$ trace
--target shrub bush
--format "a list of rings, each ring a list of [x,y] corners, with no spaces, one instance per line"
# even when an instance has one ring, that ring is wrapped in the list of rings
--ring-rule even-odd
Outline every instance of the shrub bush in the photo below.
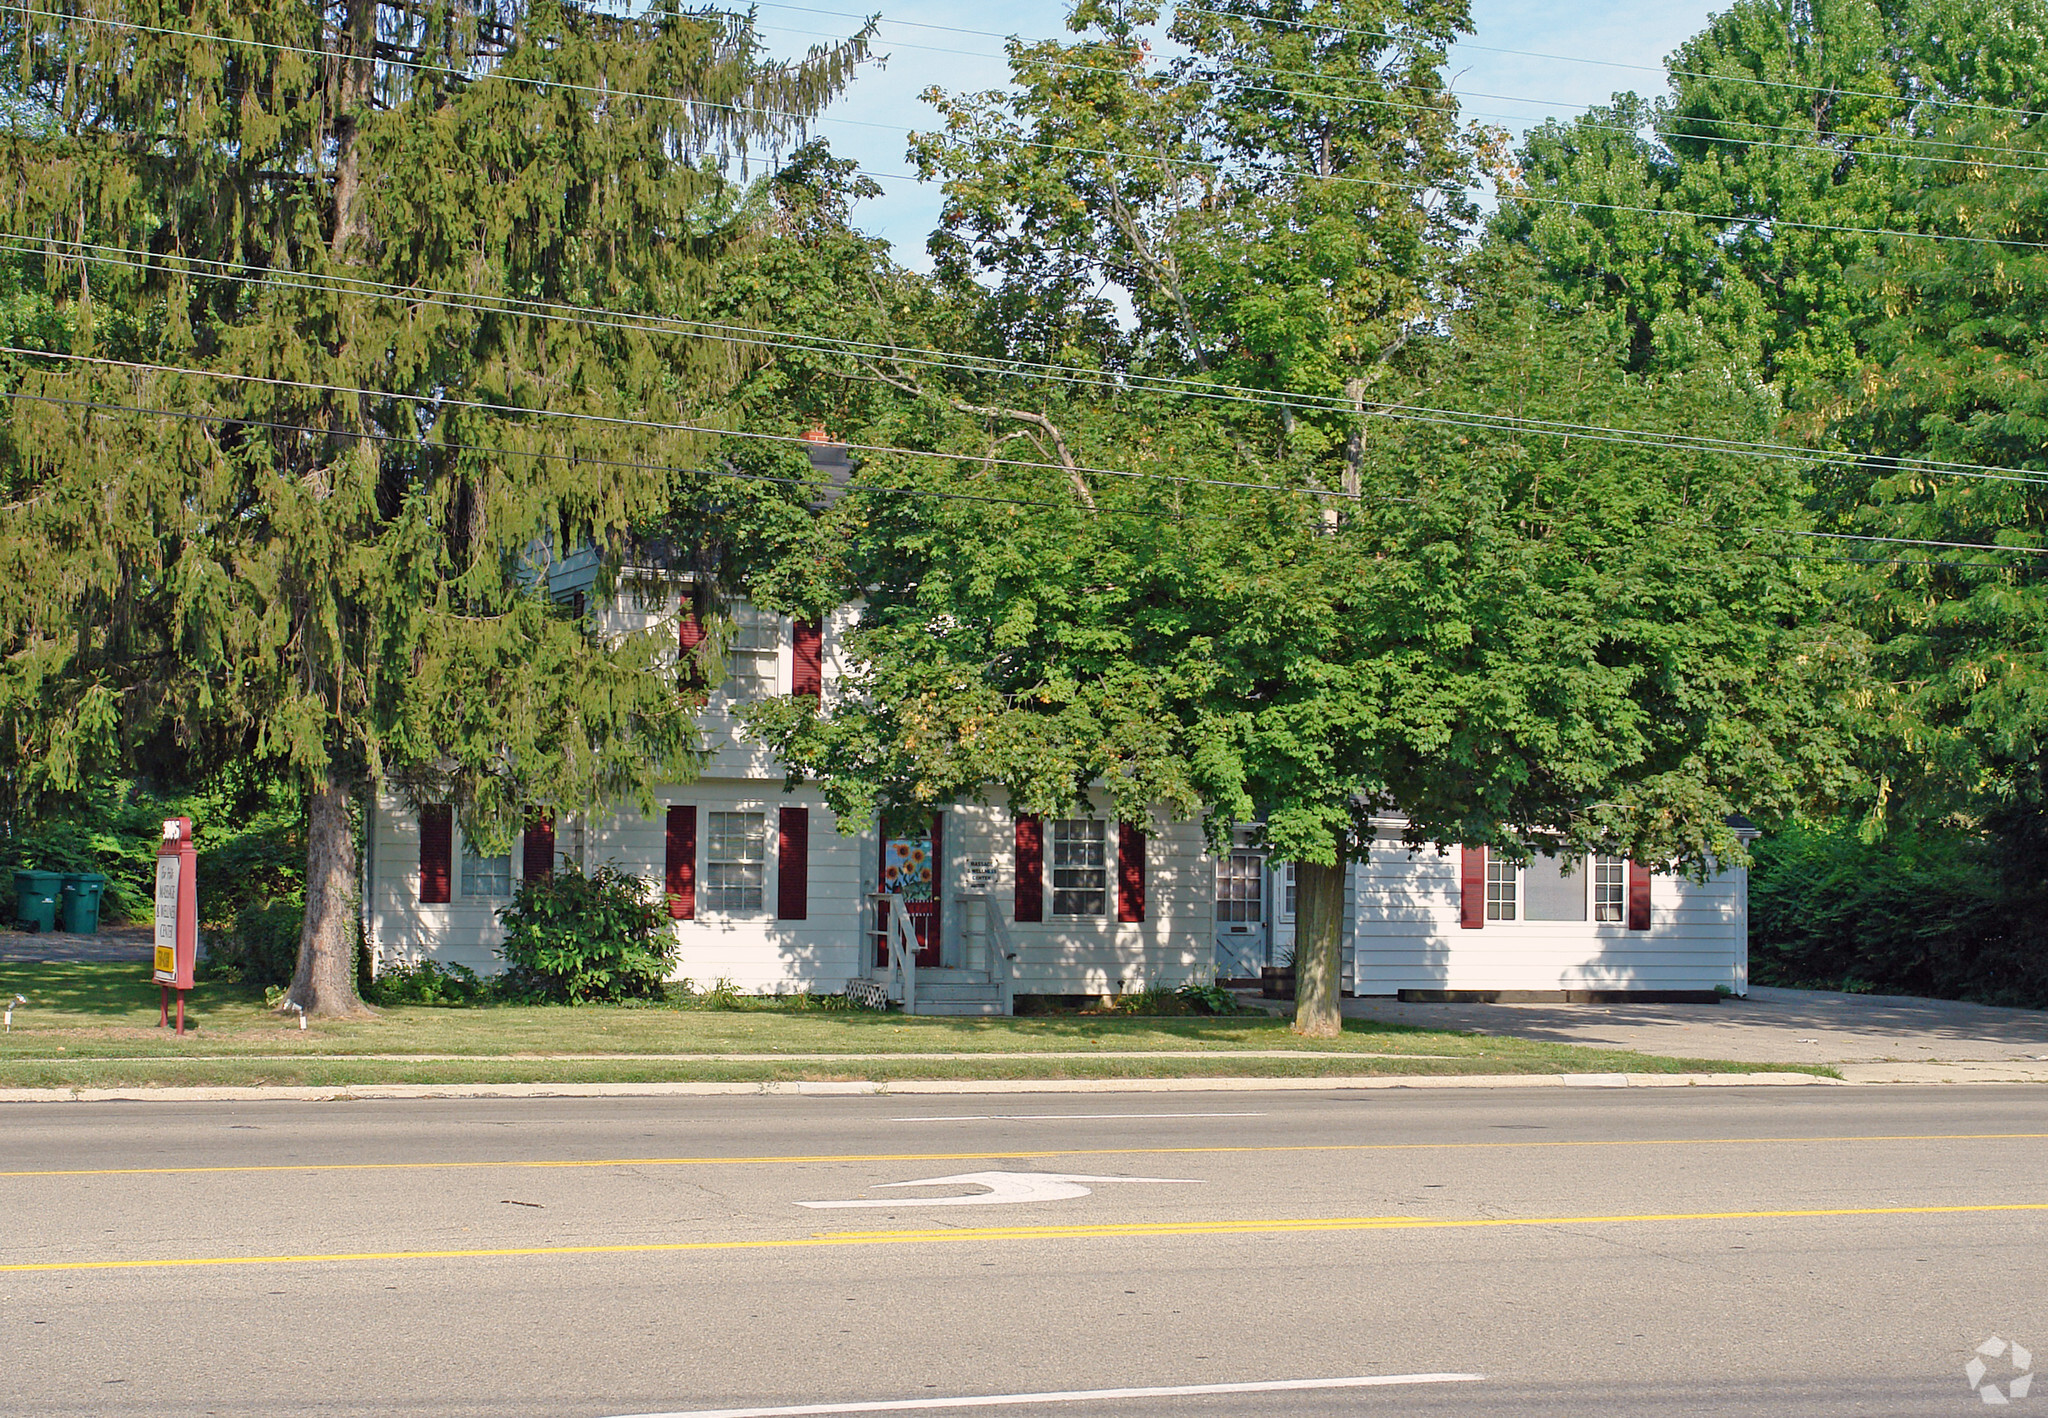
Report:
[[[2004,887],[1997,844],[1966,832],[1899,830],[1877,842],[1864,842],[1851,825],[1821,828],[1787,827],[1756,844],[1751,879],[1751,976],[1756,983],[1956,998],[2036,1006],[2048,1004],[2048,960],[2025,937],[2026,908]]]
[[[204,978],[221,982],[268,986],[288,986],[295,969],[304,913],[303,903],[293,898],[258,902],[241,908],[229,930],[208,933],[200,967]]]
[[[378,973],[365,992],[365,997],[375,1005],[418,1005],[458,1007],[482,1002],[491,992],[491,985],[466,966],[455,964],[444,967],[429,959],[390,966]]]
[[[507,933],[498,953],[509,966],[496,987],[504,997],[531,1001],[576,1003],[664,997],[662,986],[673,966],[679,945],[644,883],[608,864],[588,875],[567,862],[548,877],[523,884],[509,905],[498,913]]]

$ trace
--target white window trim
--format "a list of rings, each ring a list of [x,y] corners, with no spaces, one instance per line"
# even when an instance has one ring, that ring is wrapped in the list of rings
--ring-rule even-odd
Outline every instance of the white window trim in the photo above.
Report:
[[[1482,884],[1484,921],[1486,927],[1528,924],[1523,915],[1525,900],[1521,866],[1516,864],[1508,868],[1512,873],[1511,887],[1514,893],[1512,916],[1494,916],[1493,888],[1495,884],[1495,871],[1509,865],[1495,856],[1492,851],[1488,851],[1485,858],[1486,876]]]
[[[519,851],[516,838],[513,850],[507,851],[507,890],[503,895],[473,893],[468,890],[470,853],[468,839],[458,823],[451,823],[453,887],[450,904],[466,903],[509,902],[517,893],[523,881],[523,853]]]
[[[767,803],[752,803],[709,805],[700,801],[694,804],[698,812],[695,873],[697,902],[695,919],[734,922],[774,921],[775,917],[778,863],[777,816]],[[759,814],[762,819],[762,898],[760,907],[750,910],[732,910],[711,906],[709,877],[711,834],[710,819],[714,813],[738,813]],[[676,806],[693,805],[680,801]]]
[[[1117,837],[1106,819],[1087,817],[1071,819],[1045,819],[1047,834],[1043,852],[1042,869],[1046,921],[1051,922],[1114,922],[1117,902]],[[1095,822],[1103,828],[1103,907],[1100,911],[1075,914],[1058,912],[1057,907],[1058,891],[1056,887],[1057,831],[1061,822]]]

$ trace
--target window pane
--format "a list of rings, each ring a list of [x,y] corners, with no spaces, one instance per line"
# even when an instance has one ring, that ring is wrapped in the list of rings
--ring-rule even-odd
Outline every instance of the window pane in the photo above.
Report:
[[[1216,919],[1223,923],[1256,923],[1262,919],[1262,887],[1265,861],[1259,854],[1238,852],[1217,863]]]
[[[1290,864],[1285,867],[1285,917],[1292,919],[1298,914],[1298,885],[1295,865]]]
[[[1625,917],[1625,860],[1619,857],[1602,855],[1594,858],[1594,920],[1599,923],[1621,923]]]
[[[1053,914],[1064,916],[1105,915],[1107,907],[1107,876],[1105,846],[1105,824],[1099,820],[1069,820],[1053,822]]]
[[[765,813],[713,812],[706,813],[704,879],[700,886],[700,904],[705,911],[740,913],[763,910],[765,873]]]
[[[1492,921],[1512,921],[1517,918],[1516,903],[1518,868],[1513,863],[1501,860],[1490,852],[1487,858],[1486,919]]]
[[[760,653],[777,651],[781,644],[782,617],[778,614],[764,610],[747,603],[739,603],[730,608],[734,626],[731,648],[736,653]]]
[[[1571,870],[1559,857],[1536,856],[1528,863],[1523,874],[1524,897],[1523,920],[1585,921],[1587,917],[1587,877],[1584,872]]]
[[[509,897],[511,893],[511,870],[509,854],[486,858],[476,856],[465,842],[462,859],[462,894],[466,897]]]

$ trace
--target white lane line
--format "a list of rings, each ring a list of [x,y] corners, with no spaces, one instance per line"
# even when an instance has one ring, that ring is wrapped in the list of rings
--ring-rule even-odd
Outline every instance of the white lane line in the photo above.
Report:
[[[1077,1120],[1207,1118],[1263,1117],[1265,1112],[1129,1112],[1131,1113],[954,1115],[923,1115],[896,1117],[888,1120],[898,1122],[943,1122],[999,1120]]]
[[[849,1402],[845,1403],[675,1411],[620,1416],[624,1418],[801,1418],[805,1416],[1078,1402],[1094,1400],[1177,1397],[1470,1382],[1481,1381],[1484,1375],[1464,1373],[1422,1373],[1410,1374],[1151,1387]]]

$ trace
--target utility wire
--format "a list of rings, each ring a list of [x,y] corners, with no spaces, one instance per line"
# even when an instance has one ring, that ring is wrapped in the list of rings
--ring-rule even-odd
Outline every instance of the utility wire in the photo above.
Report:
[[[1923,104],[2032,119],[2048,117],[2048,112],[1955,99],[1895,94],[1829,85],[1817,85],[1695,70],[1662,69],[1652,66],[1469,44],[1464,47],[1484,52],[1668,74],[1674,76],[1793,91],[1863,97],[1909,105]],[[1394,43],[1409,43],[1407,39],[1387,31],[1257,15],[1244,15],[1182,3],[1176,9],[1230,20],[1281,25],[1330,33],[1385,39]]]
[[[803,435],[780,435],[567,411],[545,410],[371,390],[306,381],[0,346],[0,354],[51,358],[101,366],[370,398],[389,398],[444,408],[468,409],[492,415],[532,415],[668,432],[689,432],[773,442],[811,444]],[[1062,472],[1082,472],[1168,482],[1188,486],[1208,486],[1273,493],[1303,493],[1359,499],[1310,488],[1284,488],[1270,484],[1135,473],[1103,468],[1069,468],[1061,464],[995,458],[991,455],[959,454],[855,443],[834,445],[854,451],[876,452]],[[1778,535],[2039,556],[2045,548],[1766,527],[1725,528],[1748,535]],[[278,424],[282,429],[303,434],[309,431],[301,425]],[[321,430],[340,439],[355,436],[339,430]],[[245,422],[230,416],[206,415],[232,422]]]
[[[787,435],[729,429],[710,424],[662,421],[377,390],[277,377],[117,359],[0,345],[0,354],[52,359],[100,366],[375,399],[390,399],[422,405],[438,410],[467,410],[504,417],[561,419],[660,432],[679,432],[811,446],[814,441],[800,434]],[[915,456],[1023,469],[1113,477],[1185,487],[1201,486],[1268,493],[1295,493],[1347,501],[1363,501],[1362,496],[1310,487],[1295,488],[1271,483],[1216,479],[999,457],[992,454],[956,453],[834,440],[833,446],[864,453]]]
[[[467,452],[563,461],[579,466],[605,467],[793,487],[821,495],[892,495],[1053,511],[1073,511],[1072,504],[934,490],[918,487],[857,484],[830,486],[798,478],[748,473],[734,469],[700,468],[656,462],[599,457],[557,450],[516,448],[469,442],[431,442],[418,438],[368,431],[342,433],[331,430],[309,430],[304,425],[233,414],[173,409],[108,401],[75,399],[16,390],[0,390],[0,396],[93,412],[128,413],[299,434],[319,431],[350,440],[357,439],[430,451]],[[1157,513],[1114,507],[1104,510],[1112,514],[1151,521],[1218,520],[1204,514]],[[775,440],[777,436],[733,431],[723,436]],[[926,452],[918,456],[940,458],[953,456]],[[1277,493],[1289,489],[1267,488]],[[916,454],[919,450],[896,450]]]
[[[468,442],[429,443],[417,438],[366,431],[341,435],[348,438],[436,451],[493,453],[505,456],[564,461],[578,466],[611,467],[791,487],[820,493],[829,490],[811,481],[723,469],[692,468],[671,464],[591,456],[555,450],[523,449]],[[0,390],[9,401],[28,401],[92,412],[126,413],[300,434],[310,431],[302,425],[231,414],[171,409],[127,403],[74,399],[15,390]],[[919,487],[850,484],[835,490],[846,495],[883,495],[1055,511],[1072,511],[1072,504],[941,491]],[[2014,563],[1939,559],[1878,558],[1774,552],[1746,545],[1726,549],[1731,555],[1752,555],[1779,561],[1808,561],[2013,571]],[[1135,509],[1109,508],[1110,514],[1154,522],[1220,520],[1208,514],[1150,513]],[[1758,534],[1788,529],[1738,528],[1729,530]],[[1928,543],[1943,546],[1967,546],[1972,544]],[[1693,527],[1697,531],[1710,531],[1712,527]],[[761,436],[736,432],[737,437]]]
[[[1546,197],[1522,190],[1502,194],[1501,201],[1638,214],[1666,219],[1679,218],[1840,234],[1984,245],[2007,250],[2048,250],[2048,242],[1808,222],[1773,216],[1712,213],[1596,202],[1572,197]],[[399,59],[384,59],[377,62],[479,82],[491,78],[601,96],[612,102],[635,99],[672,103],[694,110],[728,111],[782,119],[800,127],[828,122],[912,135],[894,124],[819,114],[804,114],[753,105],[725,104],[676,96],[579,84],[570,81],[493,72],[486,75]],[[1228,163],[1044,142],[1020,137],[1017,142],[1032,149],[1090,157],[1154,161],[1171,170],[1207,171],[1226,181],[1233,172],[1363,187],[1379,191],[1452,194],[1452,177],[1428,183],[1314,174],[1283,166]],[[117,26],[139,32],[246,45],[332,60],[330,51],[265,41],[244,40],[206,32],[185,31],[90,16],[70,16],[0,4],[0,10]],[[872,176],[901,177],[905,174],[867,173]]]
[[[162,256],[140,250],[47,238],[46,243],[76,250],[146,258],[137,262],[98,254],[82,258],[130,269],[147,270],[151,261],[173,270],[182,265],[218,267],[222,273],[207,279],[368,296],[480,313],[515,309],[539,319],[562,320],[649,333],[679,334],[712,341],[888,362],[999,378],[1022,377],[1085,388],[1189,397],[1308,412],[1356,414],[1355,408],[1334,398],[1293,394],[1161,376],[1107,373],[1068,366],[911,350],[879,343],[728,325],[659,315],[629,316],[594,307],[535,301],[519,297],[486,297],[305,272],[245,276],[210,258]],[[1365,416],[1454,428],[1589,440],[1670,452],[1693,452],[1766,458],[1810,467],[1868,460],[1868,455],[1826,452],[1796,446],[1442,409],[1422,405],[1389,403],[1367,406]],[[1880,460],[1904,472],[1992,481],[2048,485],[2048,477],[2029,476],[1991,465],[1890,457]],[[40,254],[44,241],[0,231],[0,248]]]
[[[1656,128],[1660,142],[1678,140],[1813,153],[1837,162],[1880,159],[1901,162],[1919,162],[2025,172],[2048,172],[2048,155],[2035,150],[1887,133],[1840,133],[1839,138],[1856,143],[1897,143],[1946,148],[1973,154],[2034,158],[2032,162],[2006,163],[1970,156],[1942,156],[1829,146],[1819,142],[1787,142],[1737,135],[1667,132]],[[1443,105],[1398,100],[1379,93],[1366,95],[1337,93],[1246,83],[1245,91],[1331,102],[1365,102],[1395,110],[1443,114]],[[1464,106],[1464,98],[1530,105],[1574,114],[1579,107],[1564,101],[1446,88],[1446,96],[1458,101],[1457,115],[1509,122],[1524,122],[1528,116],[1480,112]],[[1738,128],[1753,132],[1819,135],[1813,129],[1700,114],[1673,115],[1670,121]],[[1245,66],[1234,73],[1334,82],[1343,76],[1261,66]],[[1056,58],[1041,62],[1065,72],[1128,76],[1135,71]],[[1006,56],[897,41],[886,47],[996,61]],[[1593,123],[1579,115],[1571,128],[1641,137],[1641,130],[1614,124]],[[830,33],[771,26],[758,27],[767,32],[792,34],[810,38],[835,38]],[[856,18],[852,12],[807,11]],[[1359,82],[1376,82],[1367,76],[1357,75]],[[802,9],[794,6],[772,6],[779,9]]]

